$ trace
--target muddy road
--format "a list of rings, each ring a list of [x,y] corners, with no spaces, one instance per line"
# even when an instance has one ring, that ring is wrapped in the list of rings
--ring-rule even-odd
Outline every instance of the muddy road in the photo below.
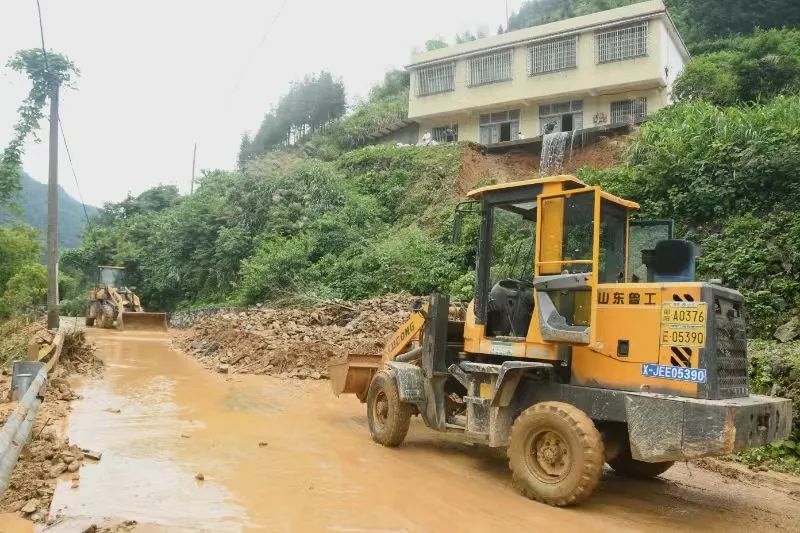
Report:
[[[641,482],[618,478],[609,470],[593,499],[579,508],[557,509],[524,499],[512,486],[503,452],[464,444],[434,435],[415,420],[406,443],[398,449],[386,449],[370,441],[362,405],[353,397],[334,398],[326,381],[283,380],[261,376],[226,376],[209,372],[187,355],[169,350],[169,337],[164,334],[88,330],[107,366],[103,377],[75,383],[82,398],[74,403],[67,433],[71,441],[103,453],[101,461],[83,466],[79,485],[58,484],[50,513],[59,519],[47,531],[74,531],[95,524],[137,520],[136,531],[233,530],[373,532],[416,531],[559,531],[792,530],[800,523],[800,485],[786,477],[735,472],[724,475],[694,466],[677,465],[661,479]]]

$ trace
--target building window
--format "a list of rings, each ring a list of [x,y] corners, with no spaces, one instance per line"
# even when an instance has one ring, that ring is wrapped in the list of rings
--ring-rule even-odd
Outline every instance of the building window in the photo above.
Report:
[[[635,122],[639,122],[645,119],[647,115],[647,97],[643,97],[630,100],[611,102],[611,124],[619,124]]]
[[[514,140],[519,138],[520,131],[519,127],[520,115],[520,110],[505,111],[481,114],[479,120],[479,137],[480,143],[485,145]]]
[[[579,130],[583,128],[583,100],[574,100],[541,105],[539,107],[539,115],[540,133],[543,134]]]
[[[616,28],[611,30],[596,34],[596,51],[598,64],[624,60],[637,57],[646,56],[648,52],[648,22]]]
[[[416,71],[417,85],[417,96],[424,96],[454,90],[455,62],[448,62],[420,69]]]
[[[533,76],[546,73],[569,69],[576,68],[577,64],[577,36],[564,39],[552,40],[538,44],[531,45],[527,49],[527,71],[529,76]]]
[[[469,87],[492,83],[511,80],[513,77],[513,49],[508,49],[503,51],[480,56],[470,59],[469,64]]]
[[[446,125],[448,126],[434,127],[431,131],[433,140],[439,143],[457,142],[458,138],[458,124]]]

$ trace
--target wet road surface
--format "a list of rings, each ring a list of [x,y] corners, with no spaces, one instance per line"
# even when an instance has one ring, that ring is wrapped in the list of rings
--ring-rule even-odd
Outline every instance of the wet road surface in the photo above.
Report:
[[[60,520],[47,531],[75,531],[94,523],[137,520],[137,531],[242,530],[366,532],[435,531],[617,531],[735,530],[760,531],[796,528],[800,517],[800,493],[738,481],[693,466],[677,465],[661,479],[633,482],[608,473],[590,501],[578,508],[556,509],[524,499],[513,488],[503,451],[460,443],[429,432],[416,418],[405,444],[397,449],[386,449],[370,441],[362,405],[353,397],[334,398],[327,383],[276,379],[262,376],[225,376],[208,372],[190,357],[169,349],[169,336],[156,333],[103,331],[87,330],[107,368],[102,378],[82,381],[77,391],[84,399],[75,402],[68,429],[70,441],[103,453],[101,461],[81,467],[79,487],[73,488],[68,481],[59,483],[50,513]]]

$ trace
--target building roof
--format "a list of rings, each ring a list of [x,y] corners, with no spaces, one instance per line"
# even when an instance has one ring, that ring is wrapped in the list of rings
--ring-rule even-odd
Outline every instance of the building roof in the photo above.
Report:
[[[681,52],[688,58],[689,52],[673,23],[662,0],[648,0],[626,6],[522,29],[438,49],[414,54],[410,63],[406,68],[416,68],[430,64],[482,53],[491,50],[507,48],[534,41],[593,30],[622,23],[651,18],[661,15],[666,17],[667,27],[680,46]]]

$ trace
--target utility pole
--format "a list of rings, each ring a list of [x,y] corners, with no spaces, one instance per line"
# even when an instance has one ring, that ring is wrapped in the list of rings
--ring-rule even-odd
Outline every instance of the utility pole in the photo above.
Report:
[[[191,180],[190,191],[190,195],[193,194],[193,190],[195,179],[195,170],[196,160],[197,148],[197,144],[195,141],[194,146],[192,166]]]
[[[49,144],[48,212],[47,237],[47,259],[48,281],[47,306],[47,317],[48,329],[57,329],[59,325],[58,265],[59,258],[58,241],[58,162],[59,86],[55,85],[51,94]]]

